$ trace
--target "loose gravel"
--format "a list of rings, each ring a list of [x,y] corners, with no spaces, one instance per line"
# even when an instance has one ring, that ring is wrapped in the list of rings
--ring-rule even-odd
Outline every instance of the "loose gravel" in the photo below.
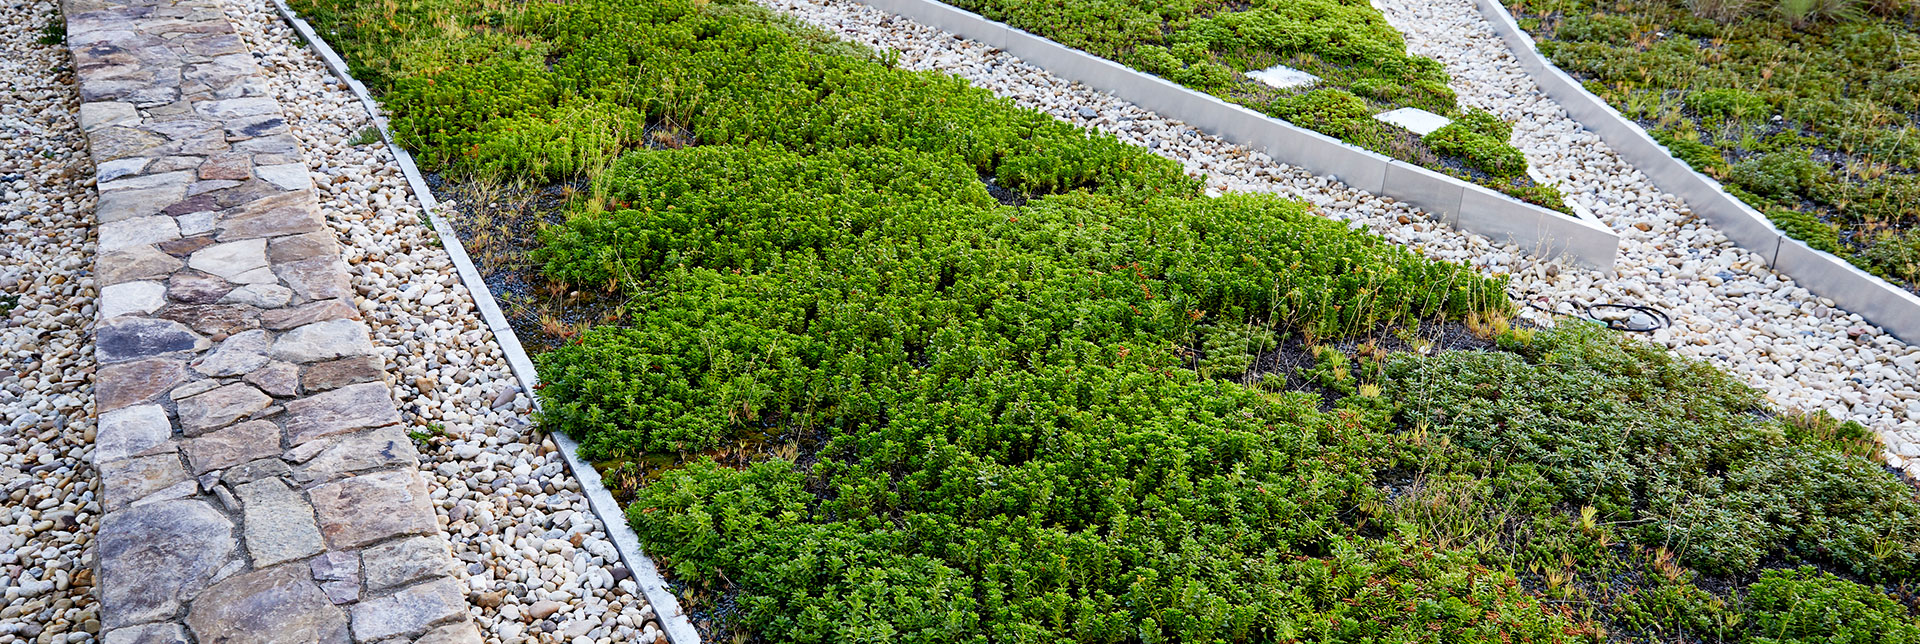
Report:
[[[0,321],[0,352],[0,488],[0,546],[0,644],[94,641],[99,626],[92,588],[91,549],[98,522],[98,476],[90,465],[94,430],[92,386],[94,347],[90,336],[96,295],[92,280],[94,172],[75,116],[79,105],[65,45],[40,43],[44,26],[58,19],[54,1],[26,0],[0,6]]]
[[[372,125],[361,103],[305,48],[266,0],[230,0],[227,13],[264,68],[274,94],[287,109],[289,125],[304,147],[323,211],[343,242],[362,310],[395,381],[394,393],[422,446],[422,471],[430,474],[430,492],[470,592],[473,612],[488,642],[666,642],[652,613],[551,440],[535,432],[530,420],[532,401],[518,386],[497,343],[481,321],[470,296],[385,144],[352,144]]]
[[[1568,199],[1588,208],[1623,237],[1616,269],[1603,273],[1538,262],[1511,247],[1434,223],[1407,205],[1379,198],[1198,131],[1082,85],[1064,81],[996,49],[848,0],[760,0],[763,4],[853,41],[896,52],[901,67],[949,72],[1024,106],[1146,146],[1205,178],[1209,192],[1269,192],[1308,200],[1325,216],[1364,227],[1432,257],[1467,264],[1485,273],[1512,275],[1511,295],[1526,305],[1521,316],[1545,324],[1603,303],[1642,305],[1665,311],[1674,324],[1646,336],[1679,354],[1707,360],[1748,381],[1786,409],[1821,410],[1873,427],[1882,439],[1889,464],[1920,478],[1920,351],[1796,285],[1689,213],[1679,199],[1661,192],[1539,92],[1467,0],[1387,0],[1383,5],[1389,21],[1406,33],[1412,50],[1445,63],[1464,104],[1487,109],[1517,123],[1513,141],[1536,169],[1560,184]]]

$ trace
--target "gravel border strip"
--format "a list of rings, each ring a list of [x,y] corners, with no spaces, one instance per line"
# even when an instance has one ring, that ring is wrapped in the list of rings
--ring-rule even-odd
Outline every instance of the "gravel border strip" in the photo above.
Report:
[[[366,109],[390,152],[395,158],[416,198],[420,201],[489,330],[494,336],[525,392],[538,391],[539,383],[536,369],[452,227],[443,220],[439,202],[424,181],[409,152],[394,142],[387,120],[364,85],[350,74],[348,66],[318,33],[282,0],[271,0],[275,8],[337,77],[347,84]],[[650,557],[646,555],[625,516],[592,464],[579,458],[577,442],[562,433],[551,433],[570,471],[578,480],[591,508],[600,521],[673,644],[698,644],[701,639]],[[541,407],[537,395],[531,398],[536,411]]]
[[[99,620],[93,561],[99,520],[101,480],[91,463],[97,426],[94,411],[95,346],[91,335],[97,304],[92,269],[95,171],[78,121],[79,97],[67,46],[40,42],[50,21],[65,24],[56,0],[31,0],[0,7],[0,349],[0,497],[0,644],[88,644],[98,641]]]
[[[1829,253],[1815,249],[1782,233],[1761,213],[1726,192],[1718,181],[1699,173],[1652,138],[1641,126],[1624,116],[1538,52],[1534,39],[1518,26],[1514,16],[1497,0],[1472,0],[1477,10],[1485,18],[1530,78],[1573,119],[1603,139],[1621,157],[1643,173],[1656,186],[1683,199],[1696,214],[1724,232],[1735,243],[1763,257],[1771,267],[1790,276],[1816,294],[1828,297],[1909,343],[1920,343],[1920,297],[1905,289],[1874,276]]]
[[[1368,151],[1157,77],[935,0],[854,0],[859,3],[1001,49],[1057,77],[1078,82],[1167,117],[1177,119],[1230,142],[1265,152],[1277,161],[1296,165],[1316,174],[1337,176],[1342,183],[1370,193],[1409,203],[1443,223],[1497,240],[1510,240],[1532,254],[1551,260],[1563,256],[1585,267],[1611,270],[1618,255],[1619,234],[1590,215],[1573,216],[1518,200],[1488,188]]]

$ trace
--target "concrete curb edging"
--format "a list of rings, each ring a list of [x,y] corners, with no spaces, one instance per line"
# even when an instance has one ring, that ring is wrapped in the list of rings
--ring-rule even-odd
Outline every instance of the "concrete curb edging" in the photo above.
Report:
[[[1332,175],[1353,188],[1412,204],[1448,225],[1520,246],[1531,254],[1548,259],[1564,257],[1584,266],[1605,270],[1612,268],[1618,249],[1619,235],[1603,224],[1521,202],[1496,191],[1362,149],[1156,77],[934,0],[855,0],[860,3],[998,48],[1064,79],[1078,82],[1226,139],[1261,150],[1275,159],[1321,175]]]
[[[350,74],[348,66],[310,24],[296,14],[283,0],[271,0],[274,6],[336,77],[345,82],[367,110],[380,135],[401,168],[411,190],[427,212],[437,236],[448,253],[489,330],[493,334],[523,390],[529,393],[536,412],[541,408],[538,396],[531,395],[539,386],[537,371],[453,228],[442,218],[438,201],[424,181],[409,152],[394,141],[387,120],[365,86]],[[605,487],[596,469],[577,455],[578,443],[563,433],[551,433],[568,468],[578,480],[591,508],[603,525],[672,644],[700,644],[700,637],[650,557],[646,555],[617,501]]]
[[[1578,123],[1601,137],[1616,153],[1648,177],[1655,186],[1685,200],[1695,214],[1726,234],[1736,245],[1760,255],[1773,269],[1784,273],[1815,294],[1830,299],[1847,310],[1858,314],[1907,343],[1920,343],[1920,297],[1872,275],[1831,254],[1814,249],[1780,232],[1764,215],[1726,192],[1719,182],[1694,170],[1653,139],[1641,126],[1621,114],[1543,56],[1530,35],[1520,28],[1508,9],[1497,0],[1474,0],[1475,6],[1509,48],[1524,71]]]

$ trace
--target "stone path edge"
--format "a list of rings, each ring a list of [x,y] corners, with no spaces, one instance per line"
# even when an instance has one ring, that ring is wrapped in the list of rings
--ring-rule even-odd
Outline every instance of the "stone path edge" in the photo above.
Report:
[[[1565,258],[1588,268],[1610,270],[1618,253],[1619,234],[1590,216],[1578,217],[1519,201],[1505,194],[1360,148],[1084,52],[936,0],[854,0],[863,4],[998,48],[1068,81],[1075,81],[1226,139],[1264,152],[1280,162],[1298,166],[1316,174],[1331,175],[1353,188],[1412,204],[1443,223],[1502,242],[1510,242],[1543,259]]]
[[[92,458],[101,478],[102,503],[94,561],[103,640],[110,642],[263,644],[280,641],[464,644],[481,641],[418,467],[419,456],[403,433],[390,383],[359,311],[337,236],[327,228],[298,139],[290,131],[282,104],[268,94],[253,53],[214,0],[64,0],[61,10],[80,99],[79,116],[101,195],[92,215],[101,241],[93,259],[101,299],[93,332],[98,370],[93,394],[99,425]]]
[[[1909,343],[1920,344],[1920,297],[1858,268],[1836,256],[1815,249],[1782,233],[1761,213],[1726,192],[1718,181],[1699,173],[1658,143],[1639,125],[1590,92],[1578,81],[1547,60],[1538,50],[1534,39],[1517,25],[1515,18],[1499,0],[1472,0],[1529,76],[1578,123],[1601,137],[1622,158],[1646,175],[1656,186],[1685,200],[1695,214],[1722,231],[1736,244],[1761,256],[1771,267],[1787,275],[1816,295],[1827,297]]]
[[[281,0],[271,0],[279,14],[301,36],[335,76],[345,82],[367,110],[380,135],[401,168],[409,186],[427,214],[436,233],[474,299],[475,305],[500,347],[524,392],[536,392],[539,384],[537,370],[452,227],[442,217],[438,201],[422,177],[409,152],[394,141],[386,118],[363,83],[353,78],[345,62],[308,22]],[[584,495],[646,598],[672,644],[700,644],[700,637],[651,558],[646,555],[617,501],[605,487],[596,469],[578,456],[578,443],[563,433],[551,433],[569,470],[579,481]],[[537,412],[541,408],[538,395],[529,395]]]

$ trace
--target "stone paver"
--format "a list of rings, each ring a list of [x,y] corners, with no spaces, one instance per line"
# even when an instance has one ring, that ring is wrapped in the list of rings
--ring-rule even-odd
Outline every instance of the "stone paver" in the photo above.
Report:
[[[113,644],[234,644],[481,641],[418,469],[419,455],[401,430],[387,375],[357,310],[340,243],[327,228],[297,142],[251,53],[213,0],[66,0],[63,11],[82,104],[78,115],[96,165],[98,254],[95,259],[98,430],[93,460],[101,475],[103,508],[97,559],[103,640]]]

